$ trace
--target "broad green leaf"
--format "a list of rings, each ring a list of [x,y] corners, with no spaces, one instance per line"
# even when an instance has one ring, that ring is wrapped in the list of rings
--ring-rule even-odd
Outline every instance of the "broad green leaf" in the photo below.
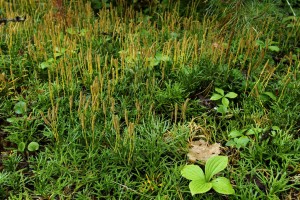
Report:
[[[281,129],[277,126],[272,126],[272,129],[276,131],[279,131]]]
[[[279,52],[280,50],[278,46],[268,46],[268,49],[272,51]]]
[[[170,34],[171,38],[175,39],[176,38],[180,35],[179,34],[174,32],[171,32]]]
[[[273,100],[275,101],[276,100],[276,96],[271,92],[264,92],[263,94],[268,96],[269,97]]]
[[[221,113],[222,114],[226,114],[227,110],[227,107],[223,106],[225,105],[221,105],[217,108],[217,112]]]
[[[243,135],[242,131],[236,130],[234,130],[230,132],[229,135],[230,138],[234,138],[238,137],[243,136]]]
[[[256,40],[256,45],[260,46],[261,47],[265,47],[265,43],[264,42],[260,40]]]
[[[230,92],[226,94],[225,97],[230,98],[236,98],[238,95],[237,94],[233,92]]]
[[[54,57],[56,58],[63,55],[63,53],[54,53]]]
[[[288,17],[284,17],[282,21],[284,23],[287,21],[295,21],[296,19],[296,17],[294,16],[290,16]]]
[[[80,30],[79,36],[85,36],[88,31],[85,29],[81,29],[83,30]]]
[[[69,28],[65,31],[68,31],[66,32],[72,35],[76,34],[76,30],[73,29],[73,28]]]
[[[189,187],[192,194],[192,195],[204,193],[209,191],[212,187],[212,183],[208,183],[202,180],[194,180],[190,182]]]
[[[260,94],[259,97],[260,100],[264,102],[266,102],[270,100],[270,98],[266,95],[264,94]]]
[[[253,128],[249,129],[246,133],[246,135],[253,135],[261,132],[262,131],[264,130],[261,128]]]
[[[215,92],[216,91],[223,96],[224,96],[224,90],[223,90],[219,88],[215,88]]]
[[[14,109],[15,113],[18,114],[24,114],[26,111],[26,103],[22,101],[19,101],[19,102],[15,104]]]
[[[227,98],[223,97],[222,100],[222,104],[226,107],[230,106],[229,105],[229,100]]]
[[[11,117],[13,118],[7,118],[6,121],[12,123],[17,122],[19,119],[15,117]]]
[[[151,56],[148,60],[150,61],[149,66],[150,64],[150,67],[158,66],[159,65],[159,61],[156,59],[152,57]]]
[[[36,142],[31,142],[30,144],[29,142],[28,149],[30,151],[35,151],[39,149],[39,144]]]
[[[63,53],[61,54],[65,53],[66,49],[67,48],[63,48],[55,47],[55,51],[59,53]]]
[[[161,61],[162,55],[163,57],[162,53],[158,53],[155,55],[155,59],[159,61]]]
[[[219,177],[215,179],[211,182],[212,184],[212,188],[217,192],[223,194],[234,194],[235,192],[230,182],[227,178],[223,177]]]
[[[56,53],[55,51],[54,56],[56,58],[61,56],[67,51],[65,50],[67,49],[63,48],[56,47],[55,49]],[[49,60],[48,61],[49,63]]]
[[[234,140],[229,140],[226,144],[226,146],[228,146],[232,147],[236,146],[236,144]]]
[[[210,158],[209,158],[206,163],[205,168],[205,173],[206,181],[209,182],[214,175],[225,169],[228,163],[228,157],[226,156],[214,156]]]
[[[165,55],[162,55],[159,59],[159,60],[164,62],[169,61],[170,61],[170,60],[169,56]]]
[[[48,59],[46,62],[42,62],[39,66],[39,68],[44,69],[51,67],[52,63],[54,62],[54,58],[52,58]]]
[[[48,62],[50,64],[55,61],[54,58],[50,58],[45,62]]]
[[[26,145],[24,142],[20,142],[18,145],[18,149],[20,152],[24,152]]]
[[[39,68],[44,69],[48,68],[49,66],[50,68],[50,64],[47,62],[42,62],[39,66]]]
[[[235,141],[237,145],[237,147],[246,147],[246,146],[250,140],[247,136],[243,136],[239,138],[237,138],[239,139],[235,138]]]
[[[235,146],[235,147],[239,149],[240,147],[241,149],[241,145],[239,144],[238,143],[238,139],[240,138],[234,138]]]
[[[211,96],[210,100],[215,100],[213,101],[221,99],[223,96],[219,94],[213,93],[212,98]]]
[[[195,165],[186,165],[181,171],[181,175],[187,179],[190,180],[200,180],[205,181],[205,176],[203,171],[199,166]]]

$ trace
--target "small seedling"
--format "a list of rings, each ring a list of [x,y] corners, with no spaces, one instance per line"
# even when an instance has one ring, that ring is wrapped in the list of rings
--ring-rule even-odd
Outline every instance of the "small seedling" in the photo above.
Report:
[[[19,101],[19,102],[15,104],[14,109],[15,113],[18,114],[24,114],[26,111],[26,103],[22,101]]]
[[[163,53],[158,53],[154,58],[152,57],[149,58],[150,64],[148,64],[152,67],[157,66],[161,63],[164,62],[171,62],[171,60],[169,56],[165,55],[161,54]]]
[[[204,193],[208,192],[212,187],[216,192],[223,194],[234,194],[235,192],[230,182],[227,178],[223,177],[219,177],[212,180],[213,176],[221,171],[225,169],[228,163],[228,157],[226,156],[213,156],[207,160],[205,167],[205,175],[203,171],[199,166],[195,165],[187,165],[182,169],[181,174],[184,177],[190,180],[191,180],[189,187],[192,194],[192,195]]]
[[[230,93],[225,94],[224,90],[219,88],[215,88],[216,93],[213,93],[212,98],[211,96],[210,100],[217,101],[221,100],[221,104],[217,106],[217,112],[224,114],[227,112],[229,106],[230,100],[229,102],[229,98],[232,99],[237,97],[238,96],[237,94],[233,92],[228,92]]]
[[[32,142],[30,143],[29,143],[28,147],[27,147],[29,151],[37,151],[39,148],[39,144],[36,142]]]
[[[245,136],[245,131],[246,133],[247,129],[242,129],[244,130],[234,130],[229,133],[229,138],[232,138],[226,143],[226,147],[227,146],[235,147],[239,149],[240,148],[244,148],[249,143],[250,139],[248,136],[248,131]]]
[[[18,122],[18,121],[23,119],[26,118],[27,106],[25,102],[21,101],[19,101],[19,102],[15,104],[14,108],[14,112],[19,115],[23,115],[23,117],[11,117],[6,119],[7,122],[14,123]]]
[[[264,128],[266,129],[260,128],[249,128],[251,129],[234,130],[230,132],[228,136],[229,136],[230,140],[226,143],[226,146],[235,147],[239,149],[240,148],[245,148],[247,145],[251,140],[250,136],[253,135],[258,138],[263,137],[262,134],[266,132],[270,129],[268,128]],[[272,126],[271,133],[272,137],[273,136],[277,133],[274,131],[278,131],[280,129],[276,126]]]
[[[256,45],[260,47],[260,49],[264,49],[266,48],[270,50],[271,51],[275,52],[279,52],[280,50],[280,48],[274,44],[276,44],[279,42],[269,41],[264,42],[260,40],[256,40]]]
[[[55,62],[54,58],[49,58],[47,61],[43,62],[39,65],[39,68],[44,69],[50,68],[54,63]]]
[[[18,145],[18,151],[23,152],[24,152],[26,146],[25,142],[20,142]]]

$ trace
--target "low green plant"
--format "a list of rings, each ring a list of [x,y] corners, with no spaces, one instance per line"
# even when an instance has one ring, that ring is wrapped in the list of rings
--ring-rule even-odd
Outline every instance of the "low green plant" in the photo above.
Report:
[[[39,148],[39,143],[35,142],[30,142],[27,147],[28,151],[37,151]],[[18,151],[23,152],[24,152],[24,151],[26,147],[26,143],[25,142],[21,142],[19,143],[18,144]]]
[[[226,147],[227,146],[235,147],[239,149],[241,148],[245,148],[247,145],[251,140],[250,136],[253,135],[255,135],[257,139],[258,138],[263,139],[265,134],[269,131],[270,133],[270,136],[275,136],[277,131],[281,130],[276,126],[272,126],[270,132],[269,130],[269,128],[254,128],[238,130],[234,130],[230,132],[228,136],[229,136],[230,140],[226,143]]]
[[[18,114],[24,114],[26,111],[26,103],[22,101],[19,101],[19,102],[15,104],[14,109],[15,113]]]
[[[256,45],[258,45],[262,51],[262,49],[266,49],[266,48],[271,51],[278,52],[280,51],[280,48],[276,45],[279,43],[274,41],[268,40],[265,42],[261,40],[256,40]]]
[[[208,192],[212,187],[216,192],[223,194],[234,194],[235,192],[230,182],[227,178],[223,177],[219,177],[212,180],[213,176],[221,171],[225,169],[228,163],[228,157],[226,156],[213,156],[207,160],[205,167],[205,175],[203,171],[199,166],[195,165],[187,165],[182,169],[181,174],[184,177],[190,180],[191,180],[189,187],[192,194],[192,195],[204,193]]]
[[[151,67],[157,66],[162,63],[171,62],[171,60],[169,56],[165,55],[161,54],[163,53],[159,53],[157,54],[156,54],[154,58],[152,57],[149,58],[150,66]]]
[[[239,148],[237,149],[246,147],[250,140],[249,135],[251,135],[254,133],[251,131],[246,131],[249,129],[244,129],[240,130],[234,130],[229,133],[229,137],[230,139],[226,144],[226,146],[229,146]]]
[[[230,93],[225,94],[224,90],[219,88],[215,88],[216,93],[215,91],[210,99],[210,100],[215,101],[220,101],[221,99],[221,104],[219,104],[217,108],[217,112],[218,112],[224,115],[225,114],[227,113],[229,106],[230,101],[228,100],[231,99],[236,98],[238,96],[237,94],[233,92],[228,92]]]
[[[18,151],[23,152],[24,152],[26,145],[26,143],[25,142],[22,142],[18,143]]]
[[[31,142],[27,145],[29,146],[27,147],[29,151],[37,151],[39,148],[39,144],[36,142]]]
[[[58,62],[57,59],[64,55],[67,49],[66,48],[62,48],[56,47],[55,50],[54,55],[53,53],[54,57],[52,57],[41,63],[40,62],[39,68],[42,69],[52,68],[56,66]],[[80,34],[82,34],[81,31]]]
[[[7,118],[7,122],[14,123],[14,122],[18,122],[20,120],[24,120],[27,116],[26,114],[27,110],[27,106],[26,102],[22,101],[20,101],[16,103],[13,110],[14,110],[15,114],[19,115],[20,116],[16,117]]]

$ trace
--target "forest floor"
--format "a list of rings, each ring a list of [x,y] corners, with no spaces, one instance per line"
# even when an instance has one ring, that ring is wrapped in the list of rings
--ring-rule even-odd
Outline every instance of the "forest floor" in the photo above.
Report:
[[[261,8],[259,4],[244,5],[242,13],[232,13],[222,17],[211,15],[199,15],[193,6],[187,7],[185,15],[180,14],[180,7],[175,5],[172,9],[165,8],[150,15],[130,9],[113,8],[101,9],[96,16],[91,7],[83,1],[71,1],[66,5],[49,1],[32,1],[20,0],[16,3],[1,1],[1,13],[9,19],[16,19],[0,25],[0,199],[207,199],[299,199],[300,175],[300,39],[300,18],[280,13],[271,13],[272,7]],[[226,177],[236,193],[229,195],[219,194],[213,190],[192,196],[189,187],[189,181],[183,177],[181,171],[186,165],[193,164],[204,168],[204,161],[213,155],[227,156],[228,166],[214,177]],[[15,16],[26,16],[26,21],[18,21]]]

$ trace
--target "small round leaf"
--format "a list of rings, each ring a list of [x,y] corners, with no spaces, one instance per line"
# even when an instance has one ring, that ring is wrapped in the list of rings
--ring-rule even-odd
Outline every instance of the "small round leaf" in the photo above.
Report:
[[[15,113],[18,114],[24,114],[26,111],[26,103],[22,101],[19,101],[19,102],[15,104],[14,109]]]
[[[39,144],[36,142],[31,142],[30,144],[29,142],[28,149],[30,151],[35,151],[39,149]]]
[[[20,142],[18,145],[18,149],[20,152],[24,152],[26,145],[24,142]]]

